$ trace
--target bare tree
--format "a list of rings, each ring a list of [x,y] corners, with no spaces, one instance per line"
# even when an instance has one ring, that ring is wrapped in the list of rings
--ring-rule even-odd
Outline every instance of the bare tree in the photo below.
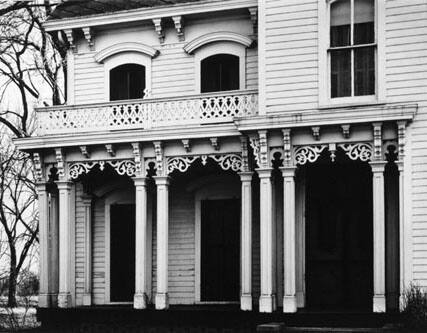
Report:
[[[0,1],[0,156],[0,225],[4,239],[1,240],[7,245],[8,275],[8,306],[15,307],[18,276],[23,267],[29,263],[29,254],[35,253],[34,246],[38,241],[38,218],[35,206],[37,197],[35,187],[31,160],[28,155],[16,150],[11,141],[12,137],[22,138],[31,135],[34,121],[33,106],[41,101],[45,105],[59,105],[64,99],[62,86],[65,81],[66,68],[65,63],[66,48],[57,35],[50,35],[44,28],[43,23],[51,12],[54,5],[48,0],[20,1]]]

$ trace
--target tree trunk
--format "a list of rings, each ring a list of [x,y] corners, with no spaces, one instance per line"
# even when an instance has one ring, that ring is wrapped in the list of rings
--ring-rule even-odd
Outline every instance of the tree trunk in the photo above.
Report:
[[[9,280],[8,301],[8,307],[12,308],[17,307],[16,295],[17,283],[17,278],[18,274],[16,266],[16,254],[15,250],[12,245],[10,249],[10,255],[11,253],[10,259]]]

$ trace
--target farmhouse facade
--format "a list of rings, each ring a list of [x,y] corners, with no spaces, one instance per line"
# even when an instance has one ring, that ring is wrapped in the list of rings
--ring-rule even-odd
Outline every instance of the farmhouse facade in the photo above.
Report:
[[[71,308],[119,305],[162,310],[178,305],[238,304],[242,311],[295,313],[300,309],[337,309],[379,312],[398,311],[404,290],[413,282],[427,288],[427,5],[426,0],[241,0],[107,1],[66,1],[59,5],[44,26],[49,32],[60,35],[67,46],[66,105],[37,108],[37,133],[30,138],[15,140],[20,149],[33,154],[40,208],[40,308]]]

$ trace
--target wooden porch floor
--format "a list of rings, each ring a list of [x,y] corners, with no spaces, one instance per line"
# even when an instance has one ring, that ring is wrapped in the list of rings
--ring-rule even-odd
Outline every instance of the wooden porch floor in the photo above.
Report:
[[[242,312],[237,305],[228,306],[206,305],[193,305],[189,306],[171,306],[167,311],[157,311],[153,309],[136,310],[129,306],[107,306],[85,307],[70,309],[38,309],[37,315],[44,327],[97,327],[98,329],[87,332],[101,332],[103,326],[106,332],[113,327],[121,328],[117,332],[139,332],[143,327],[150,332],[205,332],[221,332],[225,331],[232,332],[255,332],[258,325],[275,322],[284,323],[286,327],[325,327],[336,328],[340,327],[353,328],[380,328],[390,324],[395,325],[399,322],[400,318],[398,314],[378,314],[363,312],[352,312],[336,311],[332,312],[320,311],[300,311],[294,314],[283,314],[279,308],[277,312],[267,314],[256,311],[250,312]],[[122,330],[127,326],[131,330]]]

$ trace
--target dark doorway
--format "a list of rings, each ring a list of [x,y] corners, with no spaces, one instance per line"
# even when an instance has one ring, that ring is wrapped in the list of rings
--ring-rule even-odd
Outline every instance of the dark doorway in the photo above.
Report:
[[[238,301],[239,297],[239,277],[240,267],[239,262],[240,235],[239,200],[230,199],[228,200],[206,200],[201,202],[201,301]]]
[[[131,204],[112,205],[110,209],[110,302],[129,302],[133,301],[135,286],[135,205]]]
[[[371,310],[372,306],[373,274],[373,235],[372,212],[372,178],[370,168],[367,163],[350,162],[326,162],[311,165],[307,167],[306,246],[306,277],[307,307],[314,309],[357,310]]]
[[[144,97],[145,81],[145,67],[137,64],[123,64],[125,65],[118,66],[114,68],[110,71],[110,100],[113,101],[117,100],[136,99]]]
[[[201,63],[201,93],[211,92],[235,90],[239,89],[240,82],[239,67],[239,57],[227,54],[218,54],[205,58]]]

